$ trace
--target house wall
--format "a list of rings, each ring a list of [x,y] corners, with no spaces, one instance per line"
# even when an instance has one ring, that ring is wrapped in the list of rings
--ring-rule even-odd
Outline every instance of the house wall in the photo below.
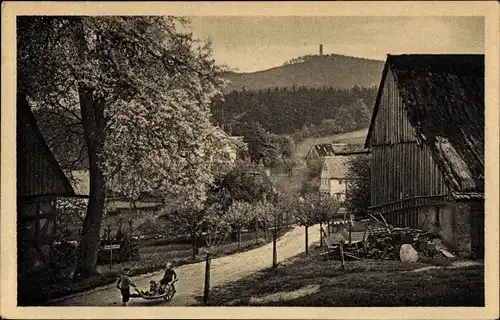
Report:
[[[23,276],[32,272],[46,263],[49,258],[50,254],[51,245],[55,238],[56,210],[54,206],[55,197],[44,197],[27,201],[20,199],[18,202],[18,213],[17,232],[19,267],[19,271]]]
[[[333,178],[329,180],[330,186],[330,194],[331,196],[335,196],[336,194],[340,194],[340,198],[337,200],[344,201],[345,199],[346,188],[345,179],[339,179]]]
[[[455,224],[454,219],[455,209],[456,209],[454,204],[441,207],[439,211],[439,234],[442,239],[449,245],[453,245],[455,241],[454,230],[454,226]]]
[[[471,252],[472,246],[471,247],[472,241],[471,210],[471,206],[469,202],[450,203],[448,205],[440,209],[439,235],[452,250],[459,252]]]
[[[345,201],[346,193],[346,183],[345,179],[327,178],[321,178],[320,183],[320,193],[325,194],[327,194],[332,197],[338,197],[337,200],[341,201]]]
[[[470,253],[471,251],[471,213],[471,207],[469,202],[458,202],[456,206],[454,217],[454,228],[455,240],[453,244],[457,252],[461,252]]]
[[[469,203],[465,202],[457,203],[449,201],[442,201],[438,204],[434,205],[433,204],[416,207],[412,207],[397,211],[389,212],[384,215],[388,223],[396,227],[410,227],[419,229],[438,234],[447,246],[447,247],[456,252],[467,253],[471,252],[472,248],[473,233],[472,229],[475,223],[471,219],[471,207]],[[480,245],[478,245],[476,251],[480,257]],[[479,235],[481,229],[478,228]]]
[[[320,193],[327,194],[331,194],[330,189],[329,178],[327,178],[322,175],[320,178],[320,184],[319,189]]]

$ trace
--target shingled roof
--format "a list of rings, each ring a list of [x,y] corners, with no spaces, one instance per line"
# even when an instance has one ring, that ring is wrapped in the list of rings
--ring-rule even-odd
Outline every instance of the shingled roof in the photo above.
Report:
[[[331,143],[324,143],[322,144],[315,144],[314,147],[319,157],[333,156],[335,154],[335,150],[333,144]]]
[[[484,192],[484,55],[388,55],[381,82],[383,84],[388,71],[392,72],[410,122],[415,129],[418,138],[430,148],[432,154],[454,196],[460,198],[483,196]],[[378,107],[378,98],[365,146],[368,146]],[[381,84],[379,95],[383,88]]]
[[[346,144],[344,145],[334,145],[333,147],[335,155],[347,155],[362,154],[369,153],[368,149],[364,148],[364,145],[360,144]]]

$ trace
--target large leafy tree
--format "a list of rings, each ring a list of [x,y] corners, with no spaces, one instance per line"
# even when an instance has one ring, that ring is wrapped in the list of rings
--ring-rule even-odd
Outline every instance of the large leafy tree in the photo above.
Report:
[[[296,145],[294,139],[289,135],[280,135],[282,136],[275,135],[275,143],[278,147],[279,153],[283,166],[283,167],[290,177],[293,176],[293,172],[295,167],[299,164],[299,160],[296,154]]]
[[[18,17],[18,88],[20,93],[27,95],[33,106],[47,113],[63,115],[70,120],[72,126],[81,128],[90,176],[90,194],[78,251],[78,261],[75,277],[87,277],[96,272],[97,249],[99,244],[99,234],[107,188],[135,200],[141,192],[148,192],[162,198],[174,197],[180,194],[189,195],[185,200],[194,207],[199,206],[204,199],[207,185],[211,182],[212,144],[216,139],[209,121],[209,105],[214,97],[219,95],[223,82],[218,76],[219,70],[211,59],[210,44],[200,44],[189,34],[179,32],[177,26],[187,21],[172,17],[136,17],[114,16],[86,17],[55,16],[37,17]]]
[[[267,196],[271,195],[273,191],[273,183],[270,178],[265,172],[261,166],[244,159],[238,159],[229,171],[220,173],[216,175],[213,183],[208,193],[207,203],[217,203],[221,206],[223,210],[227,210],[234,201],[244,201],[252,203],[262,200]]]
[[[244,140],[248,146],[248,154],[251,160],[256,163],[261,163],[268,167],[276,166],[279,161],[279,148],[276,142],[275,135],[267,131],[256,121],[245,127],[243,131]]]
[[[356,214],[366,214],[371,204],[371,167],[370,156],[364,155],[358,155],[360,156],[351,157],[347,163],[348,176],[347,185],[346,205],[348,210]]]
[[[228,209],[225,215],[226,220],[237,233],[238,250],[241,249],[241,232],[243,228],[248,226],[256,216],[255,211],[255,205],[251,203],[243,201],[235,201]]]
[[[272,267],[277,268],[278,264],[277,241],[279,233],[283,231],[289,220],[287,215],[290,204],[289,199],[283,196],[274,193],[270,201],[260,201],[255,204],[255,215],[264,223],[265,227],[271,231],[272,235],[273,250],[272,261]]]

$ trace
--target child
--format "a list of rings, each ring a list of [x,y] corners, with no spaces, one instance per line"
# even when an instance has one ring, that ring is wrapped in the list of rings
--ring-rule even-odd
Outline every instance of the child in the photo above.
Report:
[[[151,280],[150,283],[150,287],[149,291],[145,292],[142,293],[148,295],[150,296],[153,296],[157,294],[158,288],[158,287],[157,283],[153,280]]]
[[[122,296],[122,306],[126,306],[129,300],[130,296],[130,286],[135,287],[137,286],[132,282],[132,281],[130,277],[130,269],[128,268],[124,268],[117,283],[117,288],[120,289]]]
[[[175,279],[177,279],[177,275],[170,262],[167,262],[166,267],[165,273],[161,281],[159,282],[164,286],[166,286],[167,285]],[[174,294],[176,291],[175,287],[172,282],[172,286],[173,292]]]

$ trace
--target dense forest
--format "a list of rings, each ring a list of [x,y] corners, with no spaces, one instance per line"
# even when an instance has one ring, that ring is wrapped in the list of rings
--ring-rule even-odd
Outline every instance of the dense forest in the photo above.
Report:
[[[328,126],[331,130],[331,134],[356,130],[368,126],[377,91],[376,87],[367,88],[355,86],[350,89],[336,89],[332,87],[312,88],[294,86],[290,88],[277,88],[254,91],[250,90],[234,91],[226,95],[224,99],[213,104],[212,112],[217,122],[224,124],[225,128],[231,127],[233,134],[239,134],[243,126],[256,122],[260,124],[267,130],[275,134],[294,134],[308,127]]]

